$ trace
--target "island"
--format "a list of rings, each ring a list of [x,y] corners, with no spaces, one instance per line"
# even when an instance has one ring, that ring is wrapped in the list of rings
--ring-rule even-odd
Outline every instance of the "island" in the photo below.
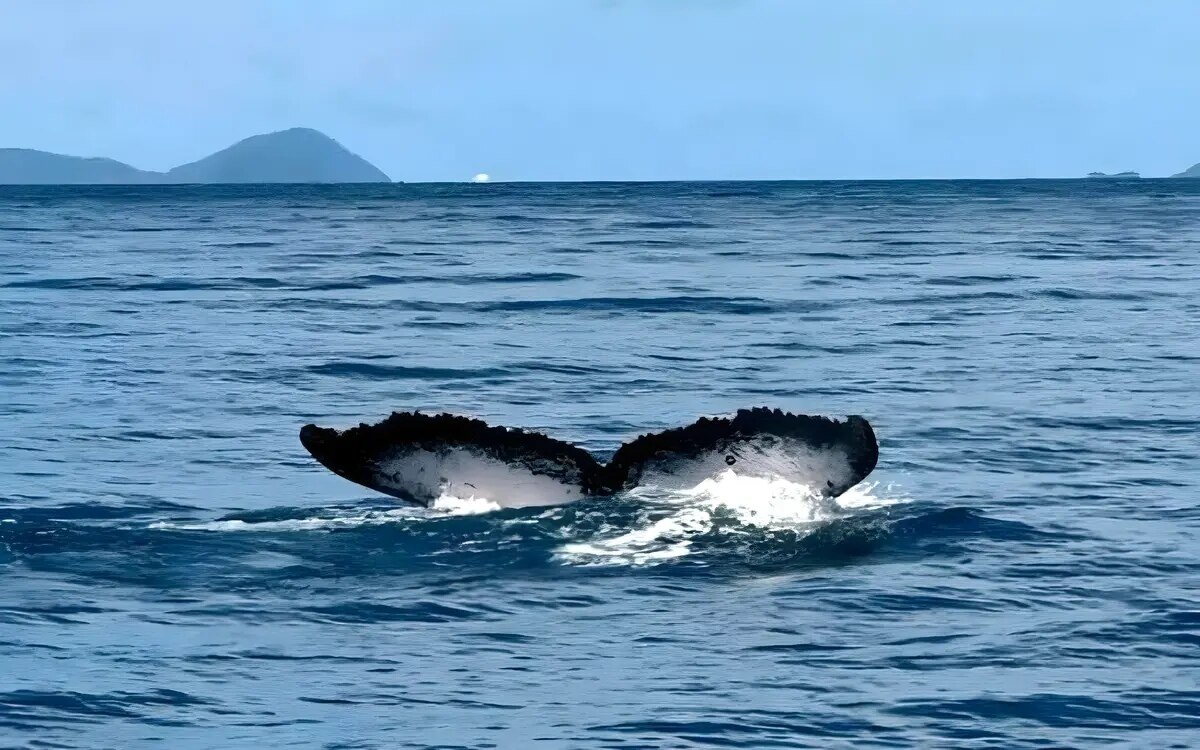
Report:
[[[5,148],[0,150],[0,184],[143,184],[157,181],[162,175],[142,171],[121,162],[105,158],[87,158],[63,155],[29,149]]]
[[[1200,178],[1200,163],[1199,163],[1192,166],[1183,172],[1174,175],[1171,177],[1180,178]]]
[[[145,171],[112,159],[76,157],[29,149],[11,148],[0,149],[0,184],[216,184],[239,183],[381,183],[392,182],[387,175],[328,136],[313,129],[298,127],[272,133],[252,136],[199,160],[163,172]]]
[[[1133,171],[1125,171],[1123,172],[1108,174],[1101,172],[1094,172],[1088,173],[1087,177],[1093,179],[1140,179],[1140,173]]]

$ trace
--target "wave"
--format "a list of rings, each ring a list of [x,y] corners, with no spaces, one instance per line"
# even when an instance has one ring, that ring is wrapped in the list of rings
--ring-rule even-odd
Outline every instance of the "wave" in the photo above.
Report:
[[[667,313],[762,314],[775,312],[785,305],[753,297],[694,296],[679,295],[658,297],[587,297],[564,299],[514,300],[474,303],[469,305],[480,312],[620,312]]]
[[[308,367],[308,371],[315,374],[327,376],[389,381],[413,379],[420,380],[465,380],[503,377],[511,373],[499,368],[452,368],[374,364],[361,362],[329,362]]]
[[[680,219],[663,219],[661,220],[648,220],[629,222],[624,226],[629,228],[640,229],[708,229],[715,228],[715,225],[700,221]]]
[[[432,380],[439,381],[476,380],[495,381],[517,377],[525,373],[548,373],[581,377],[610,374],[609,370],[593,366],[561,362],[535,360],[514,362],[495,367],[461,368],[362,362],[358,361],[334,361],[317,364],[286,372],[280,371],[279,375],[291,375],[300,371],[328,377],[386,381],[407,380]]]
[[[538,284],[571,281],[583,278],[576,273],[540,272],[454,274],[439,275],[421,274],[399,276],[393,275],[369,274],[331,281],[315,281],[300,279],[284,279],[268,276],[259,277],[177,278],[137,275],[129,277],[92,276],[21,279],[0,284],[0,288],[48,290],[137,292],[226,291],[251,290],[324,291],[363,290],[386,286],[428,283],[468,286],[494,284]]]

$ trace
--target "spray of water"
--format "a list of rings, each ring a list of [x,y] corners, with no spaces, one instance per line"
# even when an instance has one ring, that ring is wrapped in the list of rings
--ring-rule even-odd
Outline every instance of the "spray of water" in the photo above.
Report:
[[[634,491],[646,508],[642,521],[634,529],[582,542],[566,542],[555,553],[560,562],[576,565],[647,565],[688,555],[698,537],[706,535],[745,535],[764,530],[789,530],[806,534],[820,524],[857,511],[903,502],[902,497],[889,491],[881,495],[875,493],[877,485],[859,485],[835,499],[828,498],[809,487],[779,478],[743,477],[728,470],[687,490],[666,493],[649,486]]]

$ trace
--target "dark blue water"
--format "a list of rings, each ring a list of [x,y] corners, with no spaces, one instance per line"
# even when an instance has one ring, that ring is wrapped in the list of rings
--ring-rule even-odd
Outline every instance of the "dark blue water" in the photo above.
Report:
[[[1200,181],[1133,182],[769,183],[207,188],[0,188],[0,745],[22,747],[472,747],[672,748],[689,747],[1200,747]],[[869,480],[829,508],[734,481],[687,497],[626,497],[555,509],[489,512],[469,503],[412,511],[320,469],[296,440],[300,425],[372,422],[394,409],[446,409],[551,433],[602,453],[638,433],[758,403],[809,413],[867,415],[881,440],[881,464]]]

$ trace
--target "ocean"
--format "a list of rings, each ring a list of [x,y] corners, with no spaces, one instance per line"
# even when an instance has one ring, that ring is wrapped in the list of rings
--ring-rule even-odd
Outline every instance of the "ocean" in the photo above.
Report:
[[[36,748],[992,748],[1200,748],[1200,181],[999,181],[0,188],[0,746]],[[683,495],[637,492],[555,508],[497,510],[475,497],[417,509],[341,479],[317,464],[298,443],[299,426],[371,423],[396,410],[450,411],[568,439],[602,455],[636,435],[759,404],[809,414],[868,417],[881,443],[875,473],[833,504],[731,474]]]

